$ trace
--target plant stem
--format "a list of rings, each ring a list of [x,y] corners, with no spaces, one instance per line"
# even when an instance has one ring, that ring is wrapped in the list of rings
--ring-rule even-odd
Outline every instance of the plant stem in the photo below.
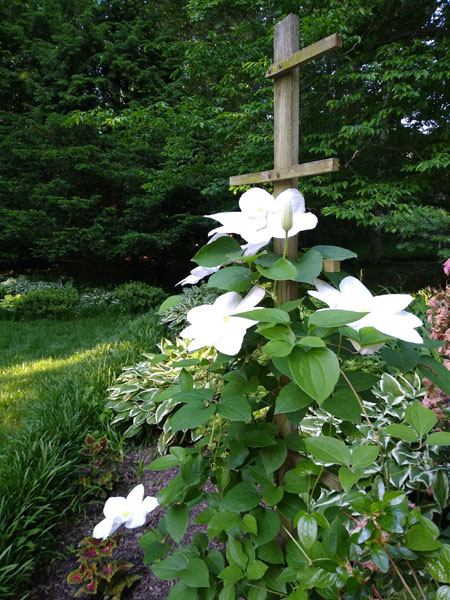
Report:
[[[366,420],[372,432],[372,434],[379,448],[380,458],[382,465],[383,475],[385,480],[386,490],[389,491],[389,480],[385,462],[383,450],[380,439],[372,424],[364,406],[364,405],[354,387],[345,373],[341,368],[340,371],[353,393],[359,404]]]
[[[391,558],[387,552],[388,559],[396,572],[402,583],[404,587],[408,592],[413,600],[417,600],[417,599],[412,592],[410,588],[398,569],[395,563]]]
[[[412,567],[409,561],[407,560],[406,562],[417,585],[423,600],[427,600],[427,598],[420,584],[415,571]]]
[[[295,544],[298,548],[303,554],[307,560],[308,561],[308,565],[311,566],[313,565],[313,562],[300,545],[295,539],[287,528],[283,525],[282,526],[282,527]]]

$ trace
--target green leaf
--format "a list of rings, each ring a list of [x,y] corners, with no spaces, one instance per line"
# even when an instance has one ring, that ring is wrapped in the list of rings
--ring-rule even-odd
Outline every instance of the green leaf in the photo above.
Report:
[[[321,406],[322,409],[331,414],[345,420],[349,420],[355,423],[359,423],[361,419],[361,407],[352,390],[343,388],[336,388],[335,393],[324,401]]]
[[[170,580],[179,577],[180,571],[184,570],[187,565],[187,561],[179,552],[175,552],[175,553],[159,563],[155,564],[151,567],[152,572],[160,579],[165,580]]]
[[[450,432],[436,432],[428,436],[424,443],[427,445],[432,445],[441,446],[450,445]]]
[[[285,473],[284,480],[284,487],[287,492],[295,494],[300,494],[308,491],[310,483],[310,478],[306,475],[300,475],[296,469],[290,469]]]
[[[284,357],[289,355],[292,350],[293,346],[294,345],[289,342],[281,340],[274,340],[270,341],[262,347],[263,352],[269,356],[278,357]]]
[[[222,269],[211,275],[206,286],[223,290],[241,292],[248,290],[252,286],[251,271],[245,267],[233,266]]]
[[[364,312],[358,312],[334,309],[324,309],[314,312],[309,318],[309,326],[326,327],[337,327],[360,320],[368,313]]]
[[[239,526],[240,520],[238,513],[230,510],[222,510],[214,515],[209,521],[208,526],[210,529],[218,531],[226,531],[235,527]]]
[[[314,400],[295,384],[291,382],[282,388],[276,400],[275,409],[275,414],[284,414],[297,411],[307,407]]]
[[[216,575],[218,575],[224,568],[225,564],[223,554],[218,550],[212,549],[214,550],[209,551],[206,556],[205,561],[210,571]]]
[[[258,535],[251,535],[255,548],[256,548],[274,540],[280,529],[280,516],[273,510],[262,509],[260,508],[252,512],[252,514],[256,519],[258,527]]]
[[[185,403],[208,401],[208,402],[212,400],[214,396],[214,390],[211,389],[202,388],[198,389],[188,389],[175,393],[172,397],[176,402]]]
[[[179,295],[172,295],[167,298],[164,301],[160,306],[158,310],[158,314],[160,314],[167,310],[168,310],[174,306],[175,306],[183,300],[183,296]]]
[[[246,573],[248,580],[258,580],[262,578],[266,572],[268,568],[268,566],[262,562],[258,560],[253,560],[248,563]]]
[[[263,447],[260,452],[261,459],[264,467],[267,472],[271,473],[279,468],[284,462],[286,458],[287,454],[287,447],[285,441],[281,439],[277,439],[275,445],[267,447]]]
[[[427,568],[431,574],[434,579],[442,583],[450,583],[450,545],[444,544],[440,550],[438,555],[431,558],[426,559],[426,564]]]
[[[266,268],[260,265],[256,264],[257,270],[265,277],[272,280],[295,280],[297,275],[297,270],[287,259],[280,258],[270,266]]]
[[[304,283],[314,284],[314,279],[318,277],[322,270],[322,255],[314,249],[311,249],[304,254],[300,260],[294,263],[296,267],[297,271],[296,281]]]
[[[325,342],[320,338],[313,336],[305,336],[297,341],[296,344],[297,346],[308,347],[323,347],[325,346]]]
[[[282,486],[277,487],[276,485],[269,483],[271,484],[265,484],[262,489],[262,493],[263,499],[269,506],[273,506],[278,504],[282,499],[284,494],[284,490]]]
[[[257,534],[257,524],[256,520],[254,516],[250,514],[245,514],[242,518],[241,520],[240,527],[242,530],[252,534]]]
[[[220,572],[218,576],[225,581],[230,583],[234,583],[242,579],[243,579],[244,575],[243,571],[235,564],[234,564],[227,567]]]
[[[175,413],[171,418],[171,423],[173,431],[192,429],[204,424],[214,415],[216,408],[216,404],[210,404],[207,408],[203,403],[199,402],[200,403],[190,403],[184,406]]]
[[[246,431],[244,435],[244,439],[246,446],[253,447],[265,447],[272,446],[276,444],[275,440],[271,434],[267,432],[259,430],[254,430],[252,431]]]
[[[355,473],[348,468],[344,466],[339,469],[338,473],[339,479],[343,488],[345,492],[348,492],[353,486],[361,477],[361,474]]]
[[[166,600],[197,600],[198,597],[195,589],[187,586],[181,581],[179,581],[172,587],[168,596]]]
[[[350,465],[351,456],[349,448],[340,440],[327,436],[319,436],[317,437],[306,438],[304,441],[307,449],[318,461],[326,463]]]
[[[373,543],[371,546],[371,558],[375,565],[377,565],[381,571],[381,572],[386,573],[388,572],[390,565],[388,556],[386,552],[379,544]]]
[[[429,379],[439,387],[443,391],[450,396],[450,371],[442,364],[438,361],[430,357],[422,356],[417,368],[421,376]]]
[[[275,340],[287,342],[293,345],[295,342],[295,336],[290,327],[286,327],[285,325],[280,325],[270,326],[264,325],[259,327],[259,332],[266,338],[270,340]]]
[[[413,429],[405,425],[389,425],[382,430],[393,437],[398,438],[406,442],[417,442],[419,439],[417,435]]]
[[[226,556],[229,563],[238,565],[244,571],[248,562],[248,557],[244,551],[241,542],[234,538],[229,536],[226,546]]]
[[[251,407],[245,396],[231,395],[230,396],[222,397],[220,402],[217,406],[217,413],[232,421],[247,422],[251,421],[252,415]]]
[[[256,507],[260,502],[260,497],[255,487],[248,483],[239,483],[228,491],[224,498],[221,507],[223,509],[228,509],[234,511],[241,512],[248,511]]]
[[[316,519],[312,515],[306,514],[299,519],[297,526],[297,530],[300,543],[307,549],[311,548],[317,538],[318,529],[318,525]]]
[[[312,249],[320,253],[324,259],[337,260],[341,261],[357,257],[357,254],[351,251],[337,246],[325,245],[315,245]]]
[[[199,250],[192,259],[195,262],[200,266],[207,267],[214,267],[224,265],[228,260],[228,254],[240,255],[242,251],[239,243],[233,238],[229,236],[223,236],[206,245]]]
[[[257,554],[258,558],[259,558],[267,563],[274,564],[284,564],[284,557],[283,552],[278,544],[275,540],[271,541],[257,548]]]
[[[153,470],[157,471],[161,470],[165,470],[180,464],[180,460],[176,457],[171,455],[166,455],[156,459],[149,464],[144,468],[147,470]]]
[[[187,586],[195,588],[205,588],[209,587],[209,571],[205,562],[199,558],[192,558],[189,562],[185,569],[184,569],[177,574]]]
[[[192,374],[188,371],[186,369],[182,368],[177,379],[177,383],[178,383],[181,390],[184,391],[192,390],[192,389],[194,385],[194,380]]]
[[[405,418],[409,425],[411,425],[416,431],[421,438],[436,424],[437,418],[434,412],[417,402],[408,406],[405,412]]]
[[[446,507],[449,497],[449,480],[447,474],[447,472],[443,470],[439,470],[434,474],[432,482],[430,487],[434,497],[442,509]]]
[[[364,469],[372,465],[377,458],[379,454],[379,447],[376,445],[364,445],[366,446],[357,447],[352,449],[351,460],[352,464],[355,469]]]
[[[331,394],[339,378],[339,362],[334,352],[327,348],[314,348],[306,352],[303,351],[298,348],[294,348],[288,359],[290,370],[295,381],[300,388],[320,404]]]
[[[143,548],[145,552],[143,561],[145,565],[155,561],[167,555],[171,551],[171,546],[167,545],[155,540],[150,540],[146,542],[145,538],[147,534],[145,534],[140,537],[138,542],[139,546]]]
[[[440,586],[437,591],[436,594],[436,600],[450,600],[450,586]]]
[[[381,349],[380,353],[382,357],[386,362],[386,363],[395,367],[403,373],[406,373],[417,365],[421,357],[418,352],[410,348],[399,351],[394,350],[385,346]]]
[[[233,316],[238,316],[261,322],[280,323],[290,323],[290,318],[288,313],[280,309],[266,308],[261,308],[241,313],[237,313]]]
[[[184,505],[175,505],[168,508],[165,517],[167,530],[170,536],[178,543],[180,543],[186,531],[190,518],[190,513],[187,506],[183,504]]]
[[[426,528],[421,525],[416,525],[407,531],[405,537],[406,541],[406,545],[409,549],[417,551],[426,551],[435,550],[441,547],[443,545],[432,536]]]

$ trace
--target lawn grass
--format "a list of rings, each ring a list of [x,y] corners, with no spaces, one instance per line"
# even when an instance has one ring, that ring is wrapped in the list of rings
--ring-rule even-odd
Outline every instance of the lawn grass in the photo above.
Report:
[[[106,390],[123,366],[140,360],[143,352],[152,351],[161,336],[156,316],[151,313],[138,317],[100,317],[63,322],[37,320],[29,323],[0,322],[0,598],[26,599],[31,577],[37,564],[52,552],[54,528],[64,523],[65,515],[75,508],[78,479],[77,467],[80,461],[80,448],[87,433],[107,431],[109,420],[103,410]]]

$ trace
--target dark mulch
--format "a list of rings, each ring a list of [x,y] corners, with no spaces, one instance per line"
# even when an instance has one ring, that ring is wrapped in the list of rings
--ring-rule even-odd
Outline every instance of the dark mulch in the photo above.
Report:
[[[78,567],[73,550],[84,537],[90,536],[95,525],[104,518],[102,513],[104,501],[88,504],[85,517],[80,516],[73,525],[61,533],[59,545],[56,550],[65,557],[47,566],[41,573],[40,580],[33,589],[30,600],[72,600],[79,586],[68,584],[66,580],[68,574]],[[164,600],[170,591],[170,582],[159,580],[143,563],[144,552],[138,545],[139,538],[147,528],[155,529],[165,510],[160,507],[149,514],[145,528],[133,529],[119,528],[125,534],[113,555],[114,559],[131,561],[135,566],[132,572],[139,574],[142,578],[121,596],[125,600]],[[136,474],[139,460],[144,460],[145,464],[151,462],[152,449],[142,453],[134,452],[128,453],[120,469],[120,482],[109,496],[126,496],[131,489],[139,483],[143,483],[146,496],[156,496],[161,489],[167,485],[178,472],[178,467],[158,472],[144,470],[141,482],[137,481]],[[196,531],[205,530],[200,526],[191,523],[182,544],[189,542]],[[206,507],[200,504],[191,513],[193,517]],[[98,597],[84,595],[80,598],[90,599]]]

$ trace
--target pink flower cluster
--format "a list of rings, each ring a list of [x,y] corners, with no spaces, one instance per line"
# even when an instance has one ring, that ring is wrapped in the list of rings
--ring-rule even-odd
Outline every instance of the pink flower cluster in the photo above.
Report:
[[[444,366],[450,370],[450,283],[447,283],[446,288],[438,291],[431,298],[428,303],[430,308],[427,312],[427,319],[431,326],[430,338],[445,342],[445,344],[438,349],[438,352],[444,356]],[[428,380],[424,380],[428,387],[427,395],[422,402],[423,405],[433,410],[441,421],[448,421],[448,414],[443,413],[443,409],[450,404],[450,397],[440,390]],[[444,264],[444,271],[447,276],[450,272],[450,258]]]

